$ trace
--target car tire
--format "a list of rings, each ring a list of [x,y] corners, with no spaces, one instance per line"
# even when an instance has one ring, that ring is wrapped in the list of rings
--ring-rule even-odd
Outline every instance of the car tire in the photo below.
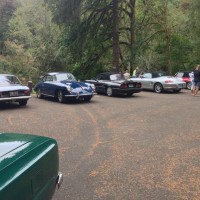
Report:
[[[36,92],[36,97],[38,98],[42,98],[44,96],[41,94],[41,90],[39,88]]]
[[[186,84],[186,88],[190,90],[191,90],[191,84],[192,86],[191,82],[187,82]]]
[[[132,93],[127,93],[127,96],[130,97],[134,94]]]
[[[177,93],[181,91],[181,89],[177,89],[179,90],[174,90],[175,93]]]
[[[113,91],[111,87],[108,87],[106,90],[106,95],[110,97],[113,96]]]
[[[64,103],[65,101],[64,95],[62,91],[60,89],[57,93],[57,98],[60,103]]]
[[[89,102],[90,101],[92,97],[85,97],[84,100],[85,102]]]
[[[27,104],[27,100],[21,100],[20,102],[19,100],[19,105],[22,106],[26,106]]]
[[[156,83],[154,86],[154,92],[159,93],[163,92],[163,87],[161,83]]]

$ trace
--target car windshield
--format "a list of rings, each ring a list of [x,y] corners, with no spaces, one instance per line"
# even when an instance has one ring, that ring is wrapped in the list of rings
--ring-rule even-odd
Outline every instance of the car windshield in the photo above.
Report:
[[[6,75],[4,76],[0,76],[0,85],[8,85],[17,84],[21,84],[19,80],[16,76],[12,76]]]
[[[167,73],[165,72],[156,72],[152,73],[152,78],[162,77],[163,76],[167,76]]]
[[[57,74],[56,77],[57,81],[70,80],[76,81],[76,79],[72,74],[68,73],[64,73],[62,74]]]
[[[124,76],[121,74],[114,74],[110,75],[110,80],[114,81],[119,80],[124,80]]]
[[[178,73],[174,76],[181,78],[182,78],[184,73],[180,72]]]

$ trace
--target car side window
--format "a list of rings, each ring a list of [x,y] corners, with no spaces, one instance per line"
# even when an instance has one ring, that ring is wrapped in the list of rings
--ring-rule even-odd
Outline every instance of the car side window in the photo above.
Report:
[[[104,80],[104,76],[101,74],[100,73],[97,77],[97,80]]]
[[[143,78],[152,78],[152,74],[151,73],[147,73],[143,75]]]
[[[53,75],[52,78],[53,81],[57,81],[57,79],[55,75]]]
[[[183,76],[184,77],[189,77],[189,72],[185,72]]]
[[[46,81],[53,81],[53,77],[49,75],[46,76]]]

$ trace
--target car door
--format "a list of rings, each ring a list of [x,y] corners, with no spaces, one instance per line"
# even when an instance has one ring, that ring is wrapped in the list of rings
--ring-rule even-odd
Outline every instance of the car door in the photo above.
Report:
[[[45,87],[45,94],[49,96],[54,96],[55,92],[54,93],[55,89],[55,86],[53,82],[53,76],[52,75],[48,75],[46,76]]]
[[[45,84],[46,76],[45,76],[43,77],[42,77],[36,87],[36,89],[41,91],[42,94],[45,94]]]
[[[152,89],[153,85],[153,83],[152,74],[150,73],[145,73],[142,77],[141,81],[142,83],[142,88],[145,89]]]
[[[101,74],[100,73],[97,77],[97,82],[95,84],[96,92],[99,93],[97,92],[101,93],[105,93],[105,84],[106,80],[104,79],[106,79],[105,75]]]

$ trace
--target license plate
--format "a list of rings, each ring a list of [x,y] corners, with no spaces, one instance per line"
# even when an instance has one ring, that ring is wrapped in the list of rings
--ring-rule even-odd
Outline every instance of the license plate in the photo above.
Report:
[[[179,88],[183,88],[183,84],[179,84]]]
[[[11,97],[12,96],[18,96],[18,91],[13,91],[9,93]]]
[[[133,85],[134,84],[129,84],[129,88],[130,86],[132,89]]]

